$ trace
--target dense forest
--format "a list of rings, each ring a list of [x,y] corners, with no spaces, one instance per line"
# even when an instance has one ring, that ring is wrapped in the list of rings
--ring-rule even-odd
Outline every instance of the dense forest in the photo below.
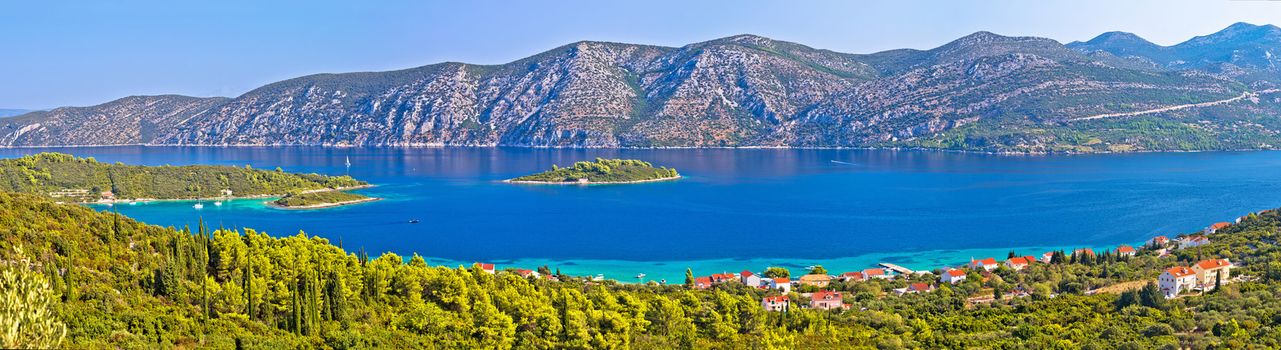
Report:
[[[178,199],[280,195],[291,192],[360,186],[367,184],[347,176],[329,176],[314,174],[296,174],[284,172],[278,168],[274,171],[252,169],[248,166],[242,167],[194,165],[186,166],[141,166],[101,163],[92,158],[80,158],[60,153],[41,153],[18,158],[0,160],[0,191],[27,193],[76,202],[94,201],[105,198],[128,199]]]
[[[585,181],[592,183],[618,183],[672,179],[680,177],[676,170],[664,167],[655,168],[651,163],[638,160],[610,159],[597,158],[594,162],[581,161],[564,168],[554,165],[551,170],[535,174],[528,175],[509,180],[516,182],[541,182],[556,183]]]
[[[611,281],[595,282],[553,273],[553,266],[538,269],[559,279],[524,277],[506,270],[491,274],[475,268],[428,266],[422,257],[384,253],[373,258],[359,248],[353,253],[324,239],[303,234],[278,238],[250,230],[196,227],[179,229],[150,226],[118,215],[23,194],[0,193],[0,326],[22,319],[21,324],[0,336],[3,347],[58,346],[73,348],[496,348],[505,349],[946,348],[1057,349],[1241,348],[1281,346],[1281,253],[1276,244],[1281,231],[1281,217],[1275,210],[1252,215],[1210,236],[1212,243],[1160,257],[1147,249],[1132,259],[1108,252],[1076,258],[1063,257],[1017,272],[1002,268],[986,281],[978,277],[928,293],[895,296],[888,292],[912,281],[904,279],[833,284],[853,307],[828,311],[794,308],[787,312],[765,312],[759,300],[770,292],[730,282],[699,291],[679,285],[629,285]],[[1091,291],[1114,282],[1152,280],[1161,268],[1212,257],[1229,258],[1240,267],[1232,274],[1248,278],[1205,294],[1164,300],[1152,285],[1118,294]],[[1030,296],[977,303],[971,297],[1014,289],[1030,290]],[[796,304],[806,299],[795,291],[787,296]],[[774,268],[768,274],[787,274]]]

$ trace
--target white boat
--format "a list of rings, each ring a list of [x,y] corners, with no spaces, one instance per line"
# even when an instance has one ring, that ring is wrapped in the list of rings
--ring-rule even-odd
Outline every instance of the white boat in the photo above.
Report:
[[[107,202],[109,203],[104,204],[108,207],[113,207],[114,205],[113,203]]]
[[[641,279],[647,276],[643,273],[639,273],[636,277],[637,279]]]
[[[213,203],[215,204],[213,205],[217,206],[221,206],[223,203],[221,201],[217,201]]]
[[[137,202],[136,201],[132,201],[128,204],[131,205],[137,205]]]
[[[197,203],[193,205],[194,210],[195,209],[203,209],[203,207],[204,207],[202,203]]]
[[[603,281],[605,278],[604,274],[599,274],[592,278],[593,281]]]

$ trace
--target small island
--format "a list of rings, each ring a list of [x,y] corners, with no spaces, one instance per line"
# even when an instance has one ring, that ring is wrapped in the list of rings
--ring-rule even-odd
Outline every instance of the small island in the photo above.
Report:
[[[626,159],[606,159],[598,158],[593,162],[582,161],[574,163],[571,167],[563,168],[553,165],[552,169],[544,172],[519,177],[505,181],[511,183],[536,184],[623,184],[675,180],[681,177],[675,169],[664,167],[655,167],[650,163],[640,160]]]
[[[269,206],[282,209],[315,209],[332,207],[362,203],[379,200],[379,198],[368,197],[363,195],[335,190],[324,190],[320,191],[313,191],[289,193],[277,200],[273,201],[267,202]]]

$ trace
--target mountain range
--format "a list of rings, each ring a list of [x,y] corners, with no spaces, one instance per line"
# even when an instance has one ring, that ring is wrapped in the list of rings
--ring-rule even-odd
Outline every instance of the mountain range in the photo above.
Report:
[[[141,145],[227,145],[617,147],[894,147],[1000,152],[1101,152],[1275,148],[1281,146],[1281,68],[1281,27],[1238,23],[1218,32],[1171,46],[1159,46],[1130,33],[1108,32],[1086,42],[1063,44],[1051,39],[977,32],[930,50],[901,49],[868,54],[841,53],[753,35],[740,35],[677,47],[586,41],[573,43],[504,65],[481,65],[449,62],[396,71],[312,75],[273,83],[235,97],[133,96],[90,107],[64,107],[0,119],[0,146]]]

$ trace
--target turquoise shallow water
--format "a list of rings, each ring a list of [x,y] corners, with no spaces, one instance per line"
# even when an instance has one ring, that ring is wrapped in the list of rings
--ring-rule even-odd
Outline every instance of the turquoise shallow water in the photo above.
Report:
[[[864,269],[881,260],[918,269],[960,264],[972,257],[1003,256],[1012,248],[1023,254],[1038,254],[1051,248],[1106,247],[1143,241],[1155,235],[1187,232],[1252,211],[1281,206],[1281,152],[1230,152],[1056,156],[1005,156],[909,151],[826,150],[593,150],[441,148],[431,149],[313,148],[106,147],[58,150],[105,161],[141,164],[220,164],[351,175],[379,185],[361,192],[387,200],[351,206],[311,211],[284,211],[261,206],[262,199],[239,200],[198,210],[183,202],[160,202],[117,206],[122,213],[153,224],[183,226],[203,218],[214,226],[251,227],[277,236],[295,234],[300,230],[339,242],[350,251],[362,247],[372,252],[419,253],[442,265],[468,265],[475,260],[528,269],[545,264],[572,274],[605,276],[627,281],[642,271],[652,279],[681,280],[686,266],[701,274],[778,266],[798,268],[819,263],[834,271]],[[609,186],[549,186],[504,184],[500,180],[599,156],[643,159],[679,169],[686,178],[674,182]],[[35,149],[4,149],[0,156],[11,157],[42,151]],[[349,156],[354,166],[343,166]]]

